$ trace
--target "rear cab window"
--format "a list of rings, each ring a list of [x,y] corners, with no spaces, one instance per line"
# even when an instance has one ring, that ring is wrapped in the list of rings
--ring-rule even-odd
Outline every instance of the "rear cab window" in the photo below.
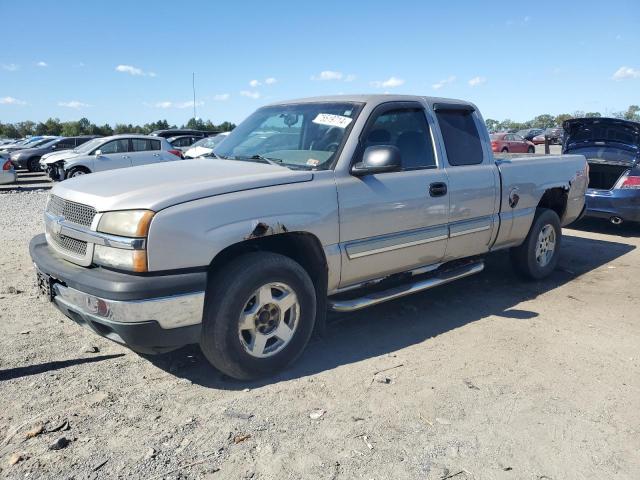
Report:
[[[484,159],[484,152],[482,143],[475,119],[473,108],[461,105],[457,108],[453,106],[440,107],[435,104],[436,115],[442,135],[449,165],[452,166],[460,166],[477,165],[482,163]]]

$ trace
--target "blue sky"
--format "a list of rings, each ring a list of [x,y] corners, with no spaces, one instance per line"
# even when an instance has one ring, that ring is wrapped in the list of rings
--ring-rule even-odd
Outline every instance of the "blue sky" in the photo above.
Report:
[[[260,105],[283,99],[326,94],[384,92],[453,97],[475,101],[487,118],[526,120],[540,113],[555,114],[580,110],[610,113],[640,102],[640,0],[484,1],[459,0],[425,1],[241,1],[222,2],[202,1],[46,1],[0,0],[2,26],[0,56],[0,121],[43,120],[51,116],[70,121],[85,116],[97,123],[142,123],[165,118],[173,123],[185,123],[192,115],[191,72],[196,72],[197,116],[217,122],[241,120]]]

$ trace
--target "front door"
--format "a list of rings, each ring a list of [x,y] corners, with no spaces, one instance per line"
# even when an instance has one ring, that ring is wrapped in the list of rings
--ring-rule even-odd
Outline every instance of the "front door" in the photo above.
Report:
[[[437,264],[444,256],[448,234],[447,226],[449,203],[447,174],[438,161],[433,148],[432,133],[423,105],[417,102],[390,102],[379,107],[372,113],[362,134],[352,164],[360,160],[365,149],[374,145],[394,145],[400,150],[402,171],[375,174],[357,177],[351,175],[337,178],[337,182],[340,216],[340,238],[342,257],[341,287],[423,266]]]
[[[94,163],[93,162],[95,172],[127,167],[131,167],[131,158],[129,152],[129,139],[118,139],[106,143],[98,148],[101,152],[101,154],[96,156]]]

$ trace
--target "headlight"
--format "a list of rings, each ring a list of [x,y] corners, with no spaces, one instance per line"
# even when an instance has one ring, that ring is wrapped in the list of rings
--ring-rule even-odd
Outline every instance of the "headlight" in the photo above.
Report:
[[[148,210],[130,210],[128,211],[119,211],[107,212],[102,215],[97,230],[103,233],[129,237],[147,237],[150,224],[155,212]]]
[[[147,254],[146,250],[133,250],[117,248],[100,245],[95,245],[93,261],[100,265],[138,272],[147,272]]]

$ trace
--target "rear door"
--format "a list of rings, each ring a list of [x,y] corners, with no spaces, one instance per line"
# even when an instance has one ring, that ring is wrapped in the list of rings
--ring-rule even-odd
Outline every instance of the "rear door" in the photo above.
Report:
[[[342,257],[341,287],[386,275],[440,262],[445,252],[447,241],[447,224],[449,205],[447,174],[439,163],[433,147],[431,123],[423,105],[418,102],[390,102],[381,105],[372,112],[362,133],[351,164],[360,161],[366,147],[374,145],[394,145],[400,150],[402,171],[375,174],[358,177],[350,175],[337,178],[337,183],[340,214],[340,234]]]
[[[138,138],[132,138],[131,143],[132,147],[131,152],[131,156],[132,166],[136,166],[161,162],[165,160],[161,151],[161,140]]]
[[[433,105],[437,117],[449,185],[449,238],[444,261],[481,254],[487,252],[494,234],[498,227],[499,197],[500,193],[499,174],[488,145],[488,139],[482,119],[472,106],[455,104],[437,103]]]
[[[101,155],[96,155],[93,165],[95,172],[128,167],[131,167],[131,159],[129,151],[129,139],[121,139],[113,140],[102,145],[97,150],[101,151]]]

